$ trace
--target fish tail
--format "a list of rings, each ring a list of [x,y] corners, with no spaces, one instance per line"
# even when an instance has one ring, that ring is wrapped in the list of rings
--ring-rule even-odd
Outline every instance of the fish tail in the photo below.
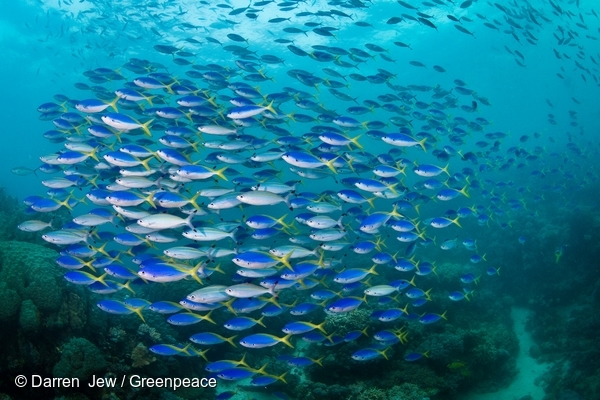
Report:
[[[195,211],[191,213],[190,213],[188,217],[185,220],[186,225],[192,229],[192,230],[195,229],[191,221],[195,215]]]
[[[459,223],[458,221],[459,219],[458,215],[457,218],[453,220],[450,221],[459,227],[461,227],[462,229],[462,227]]]
[[[144,199],[152,206],[152,207],[156,209],[157,208],[155,204],[153,199],[155,192],[155,191],[151,193]]]
[[[145,238],[144,241],[150,248],[157,249],[156,245],[150,240],[147,238]],[[129,254],[133,257],[134,256],[133,253],[131,253]],[[129,252],[131,249],[127,251]]]
[[[237,362],[237,365],[242,365],[249,368],[249,366],[245,361],[245,359],[247,354],[246,351],[243,355],[241,360]]]
[[[210,349],[211,348],[208,348],[202,351],[198,351],[194,349],[193,349],[195,354],[202,357],[207,363],[209,361],[205,355]]]
[[[464,296],[467,301],[471,301],[470,300],[468,296],[471,294],[472,296],[473,290],[465,294],[465,296]]]
[[[152,99],[156,96],[152,95],[154,96],[143,96],[146,101],[151,105],[149,106],[153,106],[153,104]]]
[[[326,166],[335,174],[337,174],[337,170],[335,169],[334,162],[340,157],[337,157],[325,163]]]
[[[205,320],[213,324],[217,324],[211,319],[211,315],[213,311],[212,309],[209,313],[204,316],[201,316],[202,320]]]
[[[226,166],[221,169],[214,171],[215,176],[216,175],[223,180],[228,181],[228,180],[224,174],[224,171],[228,169],[228,167]]]
[[[121,286],[123,288],[128,290],[133,294],[135,294],[135,292],[131,287],[130,285],[132,280],[127,280],[126,283]]]
[[[64,206],[71,211],[73,211],[73,209],[69,204],[69,200],[74,196],[70,195],[63,201],[58,203],[63,206]]]
[[[421,147],[425,152],[427,151],[425,145],[427,138],[422,139],[424,140],[418,141],[418,142]]]
[[[363,146],[358,142],[358,139],[363,136],[362,134],[350,139],[351,143],[352,143],[358,147],[359,149],[363,150]]]
[[[289,229],[291,226],[285,223],[284,221],[288,214],[286,214],[280,218],[274,221],[277,223],[280,224],[285,228],[283,229]]]
[[[378,353],[382,355],[387,361],[388,359],[388,357],[386,353],[391,347],[388,347],[382,351],[378,351]]]
[[[256,323],[264,327],[266,327],[262,321],[263,320],[265,316],[264,315],[258,320],[256,320]]]
[[[387,214],[391,217],[404,218],[404,216],[396,211],[397,207],[398,206],[394,205],[393,208],[392,212],[391,212]]]
[[[92,246],[88,246],[91,247],[89,248],[104,255],[110,258],[110,254],[106,252],[105,248],[108,243],[108,242],[105,243],[100,246],[101,247],[96,248]]]
[[[213,267],[212,271],[222,273],[220,274],[225,274],[225,272],[220,268],[220,264],[219,264],[214,268]]]
[[[238,336],[236,335],[233,336],[229,338],[223,338],[226,342],[230,343],[232,346],[237,348],[237,346],[233,340]]]
[[[131,312],[132,311],[137,314],[144,323],[146,323],[146,322],[142,314],[142,310],[146,307],[145,306],[141,306],[136,308],[131,308]]]
[[[459,192],[463,194],[465,197],[470,198],[470,196],[466,190],[467,189],[467,185],[465,185]]]
[[[144,160],[140,160],[141,165],[143,165],[146,170],[149,171],[150,171],[149,163],[151,159],[151,157],[148,158]],[[155,156],[156,158],[156,155]]]
[[[431,298],[429,293],[430,293],[432,289],[431,288],[425,292],[425,297],[426,295],[427,300],[431,301]]]
[[[83,262],[83,260],[80,260],[83,264],[89,268],[92,272],[96,272],[96,270],[94,266],[92,264],[93,260],[87,262]]]
[[[284,379],[285,375],[289,372],[287,371],[285,372],[281,375],[279,377],[275,377],[276,379],[281,381],[286,384],[287,384],[287,381]]]
[[[391,185],[386,186],[388,187],[386,188],[391,191],[394,195],[398,195],[397,190],[396,192],[395,188],[398,184],[399,183],[395,183]]]
[[[408,331],[401,333],[401,337],[399,338],[402,344],[404,344],[408,343]]]
[[[275,115],[277,115],[277,112],[273,107],[274,100],[273,100],[266,106],[265,107],[266,109]]]
[[[448,170],[449,164],[448,164],[441,170],[444,172],[449,176],[450,176],[450,174]]]
[[[220,108],[219,107],[215,102],[215,97],[213,96],[207,99],[208,102],[216,108]]]
[[[198,205],[196,201],[199,196],[200,198],[201,191],[199,191],[190,199],[189,200],[189,204],[191,204],[196,210],[200,210],[201,209],[199,205]]]
[[[327,335],[327,334],[323,326],[328,322],[326,321],[322,322],[321,324],[313,326],[316,327],[314,328],[321,330],[319,331],[323,332],[323,334]]]
[[[271,303],[280,308],[279,303],[277,301],[277,297],[276,295],[273,297],[271,297],[265,300]],[[275,287],[273,286],[270,288],[272,289]]]
[[[232,304],[236,299],[237,298],[232,297],[231,299],[223,303],[222,304],[226,306],[230,312],[231,312],[235,315],[237,315],[237,312],[233,309]]]
[[[386,247],[385,240],[384,238],[380,237],[378,237],[376,242],[375,243],[375,248],[379,251]]]
[[[189,273],[191,277],[195,279],[198,283],[202,285],[202,279],[198,276],[198,272],[200,269],[200,268],[204,266],[204,262],[202,261],[199,262],[199,263],[194,266],[195,267],[191,269]]]
[[[150,119],[150,120],[142,124],[141,125],[140,127],[148,137],[152,137],[152,135],[149,129],[150,124],[154,121],[154,119]]]
[[[94,160],[99,161],[99,160],[96,154],[98,150],[98,146],[88,153],[85,154],[89,155],[87,156],[93,158]]]
[[[120,97],[116,96],[111,102],[107,103],[114,111],[118,113],[117,104],[120,99]]]
[[[378,275],[379,275],[375,270],[375,269],[378,264],[374,264],[368,272],[369,274]]]
[[[404,314],[408,315],[409,314],[407,309],[408,305],[408,303],[407,303],[404,308],[400,309],[400,312],[401,310]]]
[[[289,334],[284,337],[279,339],[278,341],[283,343],[289,347],[291,348],[295,348],[294,347],[289,340],[293,335],[291,334]]]
[[[282,257],[276,257],[276,259],[287,267],[291,270],[294,270],[289,262],[289,261],[293,253],[293,250]]]
[[[269,363],[267,361],[261,368],[257,370],[252,370],[256,373],[260,375],[268,375],[265,372],[267,367]]]
[[[373,201],[378,198],[376,197],[371,197],[373,198],[365,199],[367,201],[371,208],[375,209],[375,207]]]

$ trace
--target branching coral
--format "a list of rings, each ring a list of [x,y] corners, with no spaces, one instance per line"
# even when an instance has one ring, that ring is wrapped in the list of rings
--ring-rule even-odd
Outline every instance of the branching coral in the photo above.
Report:
[[[132,361],[132,366],[135,368],[142,367],[150,364],[157,360],[149,351],[147,347],[142,344],[144,343],[139,342],[136,347],[132,350],[131,357]]]
[[[138,328],[138,332],[137,330],[138,335],[148,335],[153,341],[158,342],[162,339],[162,337],[160,333],[154,328],[146,324],[141,324]]]

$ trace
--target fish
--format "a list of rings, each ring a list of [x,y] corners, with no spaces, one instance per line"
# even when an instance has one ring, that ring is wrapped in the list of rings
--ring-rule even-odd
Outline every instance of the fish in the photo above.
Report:
[[[359,361],[366,361],[371,360],[380,356],[382,356],[386,359],[388,359],[386,352],[389,348],[387,348],[382,351],[375,349],[368,348],[362,349],[357,351],[352,354],[352,359]]]
[[[292,348],[294,347],[289,340],[292,335],[293,334],[289,334],[283,337],[277,337],[273,335],[267,334],[255,334],[244,337],[239,343],[244,347],[251,348],[259,348],[270,347],[275,345],[279,343],[283,343],[287,346]]]

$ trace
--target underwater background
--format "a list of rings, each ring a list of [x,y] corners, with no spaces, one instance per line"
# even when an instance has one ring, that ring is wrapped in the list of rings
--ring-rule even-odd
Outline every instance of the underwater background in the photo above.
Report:
[[[263,1],[59,1],[4,2],[0,17],[1,73],[3,77],[0,212],[0,365],[2,398],[252,399],[600,399],[599,331],[598,84],[600,22],[594,1]],[[132,385],[130,378],[216,378],[216,388],[164,388]],[[78,378],[80,388],[52,387],[31,387],[34,374],[43,378]],[[88,387],[97,378],[118,379],[114,387]],[[22,388],[15,383],[19,375],[29,380]]]

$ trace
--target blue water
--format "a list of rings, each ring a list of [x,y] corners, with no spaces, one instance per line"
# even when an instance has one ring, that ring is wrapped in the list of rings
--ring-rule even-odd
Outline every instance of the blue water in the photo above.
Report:
[[[365,152],[347,146],[333,150],[341,163],[336,174],[320,180],[301,179],[278,159],[273,165],[207,164],[204,157],[215,150],[202,144],[213,140],[237,140],[238,136],[191,136],[186,139],[200,147],[190,159],[220,169],[228,165],[228,181],[217,184],[242,192],[231,183],[234,169],[247,178],[260,169],[275,168],[284,171],[274,182],[301,179],[294,193],[281,195],[290,201],[303,192],[316,195],[333,191],[323,202],[342,206],[330,215],[336,221],[355,204],[341,203],[334,192],[345,189],[342,178],[376,178],[371,171],[380,163],[374,157],[391,151],[395,161],[409,162],[399,180],[386,191],[388,198],[375,200],[375,210],[362,205],[362,215],[392,212],[394,201],[409,199],[409,207],[398,210],[415,223],[421,223],[413,262],[432,262],[438,275],[415,276],[418,288],[432,289],[432,299],[421,308],[409,306],[410,315],[386,324],[373,318],[371,312],[393,308],[402,308],[413,302],[403,294],[379,306],[373,296],[352,313],[327,315],[331,300],[301,319],[288,314],[264,319],[266,327],[234,332],[221,328],[232,315],[223,309],[214,311],[217,325],[178,327],[165,322],[166,317],[147,310],[143,329],[137,316],[103,314],[95,304],[108,297],[124,302],[130,295],[125,289],[110,295],[93,294],[83,287],[65,283],[61,276],[66,270],[46,261],[64,302],[48,310],[35,303],[39,297],[15,284],[4,265],[0,277],[23,303],[2,320],[10,327],[2,335],[11,345],[0,368],[12,377],[0,387],[15,398],[24,393],[13,385],[13,375],[61,376],[56,367],[66,356],[57,350],[85,337],[105,361],[81,375],[86,386],[93,372],[96,376],[211,377],[198,357],[153,356],[146,352],[155,344],[171,344],[182,350],[191,335],[207,329],[238,341],[251,333],[268,333],[282,338],[281,327],[294,319],[319,324],[327,319],[327,335],[368,328],[369,338],[327,347],[294,337],[295,350],[277,344],[264,350],[233,348],[221,343],[206,354],[209,360],[239,360],[246,349],[254,371],[268,362],[267,373],[279,376],[287,371],[288,383],[255,388],[248,381],[219,380],[217,391],[180,391],[181,398],[215,398],[217,392],[238,391],[234,398],[463,398],[498,391],[497,398],[521,398],[535,392],[531,388],[536,380],[546,396],[545,399],[591,399],[599,396],[592,381],[597,378],[598,65],[600,25],[594,2],[406,2],[419,10],[407,8],[396,2],[298,2],[293,10],[281,11],[274,2],[230,16],[232,10],[249,6],[245,1],[206,4],[186,1],[137,4],[128,2],[14,2],[4,5],[0,17],[2,96],[0,98],[4,145],[0,147],[1,185],[7,202],[5,214],[15,219],[18,202],[31,195],[46,195],[41,180],[47,178],[39,169],[34,174],[15,170],[19,166],[34,170],[40,166],[40,158],[64,150],[63,143],[52,143],[41,134],[55,128],[51,121],[41,121],[37,106],[56,100],[57,93],[74,101],[97,98],[93,91],[75,88],[77,82],[114,91],[125,86],[125,79],[93,84],[88,78],[97,68],[115,70],[129,82],[143,74],[133,72],[125,66],[133,57],[160,64],[153,71],[188,80],[214,97],[223,111],[234,106],[227,101],[238,94],[227,88],[211,87],[207,79],[190,78],[190,72],[205,73],[212,63],[230,70],[229,82],[247,82],[234,61],[244,58],[225,50],[224,45],[247,46],[252,60],[268,80],[248,83],[263,95],[288,91],[290,87],[313,95],[310,98],[337,116],[349,116],[364,124],[350,130],[331,122],[293,122],[293,112],[318,117],[320,113],[297,107],[298,98],[274,105],[286,122],[275,126],[287,129],[294,138],[311,132],[311,127],[322,124],[353,138],[359,136]],[[264,246],[264,251],[289,243],[296,236],[309,235],[311,229],[296,222],[297,232],[284,232],[265,241],[248,238],[254,231],[243,224],[244,218],[263,213],[286,221],[307,210],[289,210],[286,203],[221,210],[217,216],[205,206],[213,200],[201,198],[207,216],[194,217],[195,225],[242,224],[239,243],[228,240],[197,243],[241,252],[249,246]],[[345,250],[325,253],[324,259],[333,263],[332,277],[344,268],[370,269],[372,255],[356,255],[350,246],[367,239],[380,239],[388,246],[380,250],[401,259],[406,254],[407,244],[397,241],[398,233],[385,224],[373,237],[359,230],[361,217],[343,215]],[[134,282],[135,296],[150,301],[178,301],[200,286],[192,279],[167,284]],[[290,44],[310,53],[312,45],[362,49],[372,57],[352,60],[346,55],[337,58],[355,64],[355,68],[298,56],[286,47]],[[461,195],[449,203],[435,199],[436,191],[419,186],[426,178],[413,173],[413,165],[431,164],[449,169],[434,178],[456,189],[466,188],[469,197]],[[282,289],[278,302],[289,305],[298,302],[320,303],[310,298],[311,291],[328,288],[338,293],[342,286],[329,277],[312,276],[294,289]],[[119,261],[137,273],[139,268],[111,237],[136,221],[115,222],[99,228],[85,243],[95,248],[107,244]],[[389,346],[376,346],[372,334],[386,328],[408,333],[407,344],[394,344],[375,360],[359,363],[351,358],[358,349],[373,348],[381,351]],[[68,214],[64,207],[54,213],[32,213],[21,207],[18,221],[56,218],[52,230],[98,207],[115,212],[109,205],[79,204]],[[404,132],[420,140],[428,134],[427,150],[390,146],[364,126],[369,121],[382,121],[384,133]],[[361,287],[342,296],[362,298],[365,287],[412,279],[415,271],[399,273],[392,264],[377,267],[379,275],[361,279]],[[388,121],[398,115],[378,108],[363,115],[350,115],[345,109],[371,100],[408,107],[402,127]],[[530,387],[509,385],[521,379],[518,361],[526,353],[549,366],[546,373],[531,377]],[[339,90],[357,101],[341,101],[322,82],[316,88],[304,85],[288,73],[293,70],[344,83]],[[535,343],[525,348],[512,329],[511,306],[529,309],[529,322],[525,326]],[[3,260],[20,260],[9,239],[29,241],[55,250],[66,250],[39,238],[50,230],[26,235],[6,234]],[[106,140],[99,156],[144,137],[154,151],[165,147],[157,141],[165,133],[152,127],[153,137],[124,133],[125,142]],[[226,274],[216,274],[203,285],[232,285],[236,268],[230,254],[208,265],[220,264]],[[428,225],[432,217],[455,218],[458,207],[472,207],[476,215],[440,230]],[[156,389],[134,392],[130,386],[108,391],[122,397],[167,399],[173,392]],[[158,256],[168,247],[191,245],[179,226],[169,232],[176,241],[137,251]],[[325,360],[324,367],[291,368],[280,356],[283,353]],[[194,63],[183,67],[174,62],[174,56],[157,52],[155,45],[171,45],[194,56],[180,58]],[[159,118],[145,107],[134,112],[119,105],[119,112],[167,126],[174,121]],[[348,74],[375,75],[380,68],[394,75],[385,83],[358,82]],[[429,113],[435,100],[448,106],[441,124],[446,132],[437,131]],[[260,124],[237,131],[270,141],[279,138]],[[364,171],[356,174],[344,163],[348,155],[371,158]],[[437,30],[405,17],[398,25],[385,23],[393,16],[424,14]],[[447,144],[464,154],[475,152],[477,163],[439,153]],[[457,116],[472,121],[479,117],[490,122],[480,132],[457,123]],[[216,182],[186,183],[179,193],[189,198],[199,190]],[[426,312],[447,316],[449,320],[420,325],[416,320]],[[175,106],[179,94],[149,88],[146,93],[164,96],[166,105]],[[195,129],[209,123],[232,127],[227,119],[179,122]],[[132,353],[140,343],[149,365],[131,365]],[[333,28],[335,38],[315,33],[306,21]],[[101,185],[113,183],[118,176],[118,168],[97,179]],[[275,141],[262,148],[232,154],[248,157],[277,146]],[[469,293],[470,301],[448,301],[450,291]],[[69,312],[82,316],[86,324],[62,323]],[[75,189],[74,197],[81,200],[93,188],[89,183]],[[295,150],[307,152],[322,143],[315,137]],[[446,99],[432,99],[434,87],[451,91]],[[387,61],[364,44],[376,44],[394,61]],[[46,389],[41,393],[50,399],[70,391]],[[458,31],[447,14],[461,19],[460,25],[474,35]],[[261,55],[279,56],[283,62],[270,64],[260,60]],[[452,128],[462,127],[469,135],[453,140]],[[412,352],[429,355],[413,363],[404,358]],[[463,284],[460,276],[472,272],[477,284]],[[476,251],[465,249],[463,239],[476,239]],[[456,238],[456,249],[440,249],[441,243]],[[406,98],[389,101],[377,97],[386,93]],[[468,261],[473,254],[486,257],[480,264]],[[100,390],[85,389],[90,398],[100,397]],[[344,75],[345,78],[328,76],[325,67]],[[227,37],[233,32],[248,42],[236,42]],[[64,139],[90,137],[72,131]],[[94,167],[91,157],[75,166]],[[296,27],[307,33],[287,33],[282,29]],[[459,107],[477,104],[477,111],[467,112]],[[352,188],[367,198],[378,197],[367,191]],[[39,341],[50,328],[52,342]],[[302,245],[310,251],[320,244],[314,241]],[[177,209],[160,210],[185,218]],[[6,332],[17,330],[20,344]],[[277,23],[268,21],[280,16],[291,20]],[[429,104],[425,109],[416,108],[415,100]],[[4,224],[16,232],[16,220]],[[478,223],[477,217],[491,217],[490,222]],[[315,289],[302,286],[314,278]],[[474,95],[463,95],[460,88],[472,90]],[[404,42],[412,48],[399,47],[394,42]],[[293,40],[293,43],[277,43],[276,39]],[[146,203],[142,209],[158,213]],[[318,262],[320,252],[308,258]],[[248,314],[258,320],[261,311]],[[25,323],[30,314],[37,323]],[[358,20],[373,26],[356,26]],[[415,111],[428,116],[421,121]]]

